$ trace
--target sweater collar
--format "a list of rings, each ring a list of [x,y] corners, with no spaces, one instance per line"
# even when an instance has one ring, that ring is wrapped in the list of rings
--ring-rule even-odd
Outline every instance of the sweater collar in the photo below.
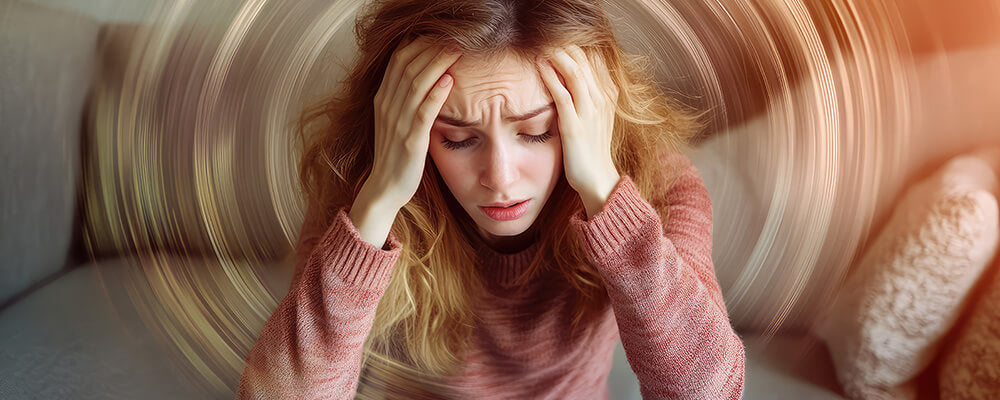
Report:
[[[477,239],[474,243],[477,252],[477,256],[482,269],[483,275],[490,283],[498,284],[502,287],[508,287],[512,286],[517,277],[526,269],[537,253],[541,242],[537,240],[523,250],[513,253],[504,253],[496,251],[480,239]]]

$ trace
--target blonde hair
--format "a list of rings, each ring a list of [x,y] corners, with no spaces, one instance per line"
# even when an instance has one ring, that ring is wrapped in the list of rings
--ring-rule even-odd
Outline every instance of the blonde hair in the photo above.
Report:
[[[421,36],[439,44],[455,44],[468,56],[492,57],[508,50],[528,60],[553,48],[577,43],[591,60],[602,59],[620,90],[614,126],[612,153],[620,174],[630,176],[645,199],[654,199],[670,186],[672,171],[662,171],[663,152],[683,152],[699,128],[698,118],[664,96],[650,78],[649,61],[643,57],[626,53],[615,40],[610,22],[597,1],[579,0],[535,1],[495,0],[376,0],[358,17],[355,27],[359,51],[343,83],[343,91],[304,111],[299,125],[304,151],[298,173],[311,207],[320,210],[322,220],[305,223],[329,224],[337,209],[351,206],[373,165],[374,125],[374,100],[392,52],[405,37]],[[476,234],[471,218],[457,204],[429,159],[419,188],[411,201],[400,210],[391,229],[404,246],[386,291],[377,308],[374,324],[364,346],[364,369],[358,395],[406,386],[414,387],[454,372],[475,322],[471,295],[483,290],[485,283],[475,268],[476,255],[471,238]],[[536,256],[514,285],[518,288],[545,269],[559,274],[572,290],[574,309],[572,329],[583,327],[604,310],[608,300],[601,276],[590,264],[569,230],[569,217],[583,209],[580,199],[562,176],[535,223],[546,227]],[[667,216],[665,207],[656,206],[664,222]]]

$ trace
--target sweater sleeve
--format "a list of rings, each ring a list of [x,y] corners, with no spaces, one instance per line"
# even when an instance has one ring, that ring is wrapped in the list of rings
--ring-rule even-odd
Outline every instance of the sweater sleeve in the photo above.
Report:
[[[341,208],[321,236],[312,231],[309,212],[297,246],[297,265],[289,291],[266,322],[256,342],[247,356],[245,368],[238,387],[238,399],[316,398],[353,399],[358,386],[364,343],[371,330],[378,303],[387,288],[392,269],[401,254],[401,244],[390,231],[385,247],[379,248],[363,240],[348,216],[346,208]]]
[[[585,251],[604,279],[629,364],[639,379],[640,390],[644,399],[740,399],[744,384],[745,353],[743,343],[731,327],[711,259],[711,239],[712,221],[711,202],[701,177],[686,158],[681,164],[686,170],[669,190],[665,200],[669,208],[669,221],[663,226],[656,211],[640,194],[629,176],[623,175],[601,210],[588,221],[582,211],[571,218],[572,229],[584,245]]]

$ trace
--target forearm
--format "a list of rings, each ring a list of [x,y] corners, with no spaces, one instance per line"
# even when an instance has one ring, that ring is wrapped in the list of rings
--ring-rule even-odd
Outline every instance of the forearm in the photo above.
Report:
[[[619,182],[621,177],[615,170],[605,178],[597,180],[597,184],[593,185],[591,190],[578,192],[581,198],[588,220],[595,215],[603,208],[607,200]]]
[[[363,187],[349,211],[349,216],[360,235],[365,241],[379,248],[383,248],[396,216],[401,207],[390,205],[386,202],[379,199],[377,195]]]
[[[296,267],[302,271],[295,278],[288,293],[267,321],[249,355],[239,389],[239,399],[316,397],[351,398],[357,389],[364,343],[371,330],[377,306],[388,285],[392,269],[400,253],[400,244],[390,235],[388,239],[389,250],[379,249],[363,240],[345,212],[339,210],[333,223],[306,258]]]
[[[296,398],[300,397],[350,399],[357,389],[363,352],[363,344],[370,330],[374,315],[374,308],[357,308],[337,302],[327,302],[327,307],[333,307],[334,311],[328,313],[323,310],[320,292],[310,289],[314,284],[305,283],[300,290],[289,293],[266,323],[256,343],[246,359],[246,366],[239,386],[238,399]]]
[[[660,258],[646,265],[626,259],[620,265],[611,265],[606,269],[609,295],[611,299],[622,342],[631,367],[638,377],[644,398],[737,399],[742,395],[745,364],[745,355],[742,342],[733,330],[724,309],[719,306],[712,289],[701,281],[693,269],[682,260],[669,240],[664,240],[659,250],[649,249],[651,254],[659,253]]]
[[[639,379],[644,398],[736,399],[742,394],[745,358],[742,342],[731,327],[711,261],[711,206],[702,182],[692,172],[679,179],[666,200],[671,207],[671,219],[664,229],[655,209],[643,199],[629,179],[623,179],[609,197],[603,211],[585,221],[576,216],[571,222],[584,246],[589,259],[600,273],[606,285],[629,362]]]

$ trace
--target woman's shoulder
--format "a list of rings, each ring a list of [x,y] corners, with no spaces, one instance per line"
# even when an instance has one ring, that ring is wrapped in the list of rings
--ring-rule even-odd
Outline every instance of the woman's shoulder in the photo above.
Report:
[[[656,159],[658,163],[656,168],[657,172],[653,186],[656,200],[674,203],[692,195],[708,198],[708,192],[701,174],[686,153],[671,149],[663,149],[658,151]]]
[[[661,169],[671,175],[678,176],[697,172],[691,160],[685,152],[694,150],[676,149],[664,146],[660,146],[656,152],[656,159],[659,161]]]

